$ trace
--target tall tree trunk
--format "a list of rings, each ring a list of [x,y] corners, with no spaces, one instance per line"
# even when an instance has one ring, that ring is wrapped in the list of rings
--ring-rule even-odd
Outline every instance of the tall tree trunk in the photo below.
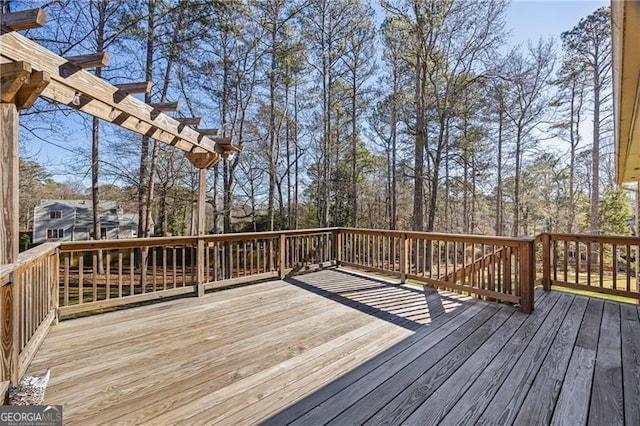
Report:
[[[169,50],[160,99],[160,102],[165,102],[168,91],[172,68],[175,61],[176,51],[179,43],[178,38],[182,29],[182,27],[185,9],[187,5],[185,1],[181,1],[178,8],[178,14],[173,31],[171,43],[169,45]],[[150,233],[154,233],[151,228],[152,208],[155,196],[155,176],[157,168],[157,163],[160,147],[158,141],[150,141],[153,145],[151,159],[149,166],[149,173],[147,199],[147,215],[146,222]]]
[[[274,231],[274,209],[276,185],[276,135],[275,112],[276,82],[276,56],[277,14],[274,10],[274,16],[271,28],[271,48],[269,80],[269,92],[270,96],[269,105],[269,149],[268,153],[269,167],[268,212],[268,216],[269,230]]]
[[[593,136],[592,159],[592,174],[591,197],[591,231],[594,235],[599,233],[599,193],[600,179],[599,175],[600,161],[600,156],[599,152],[600,144],[600,91],[601,91],[599,75],[599,66],[595,65],[593,73],[593,83],[594,87],[593,94]]]
[[[397,149],[397,132],[398,110],[398,79],[396,65],[394,62],[393,77],[393,95],[391,109],[391,133],[390,137],[391,143],[391,197],[390,220],[390,229],[397,229]]]
[[[497,168],[497,177],[496,200],[496,235],[502,236],[504,231],[503,218],[503,192],[502,169],[503,134],[504,114],[501,105],[500,107],[498,121],[498,135]]]
[[[418,19],[418,30],[416,36],[418,40],[418,50],[416,55],[415,76],[415,88],[416,130],[414,156],[414,171],[415,175],[413,193],[413,230],[418,231],[422,231],[424,227],[424,154],[426,142],[426,125],[424,99],[424,79],[422,51],[422,21]],[[418,7],[416,4],[416,11]]]
[[[357,84],[357,68],[355,65],[352,70],[351,106],[352,110],[351,119],[351,132],[352,130],[351,139],[351,200],[352,204],[351,209],[351,227],[357,227],[358,223],[358,216],[357,211],[358,207],[357,198],[357,182],[358,178],[357,167],[357,127],[356,112]]]
[[[519,231],[520,223],[519,219],[520,213],[520,185],[521,171],[522,141],[522,129],[521,125],[518,125],[516,141],[515,164],[514,187],[513,223],[512,235],[515,237],[519,235]]]
[[[101,239],[101,226],[99,206],[99,151],[100,129],[98,118],[94,117],[92,120],[92,203],[93,211],[93,232],[95,241]],[[98,7],[98,24],[96,30],[96,52],[100,53],[104,51],[104,42],[106,19],[106,13],[107,1],[100,1],[91,3],[90,7]],[[101,249],[98,253],[98,274],[104,274],[103,257],[103,253]],[[102,78],[102,68],[98,66],[95,70],[96,77]]]
[[[294,192],[293,196],[294,204],[293,215],[294,219],[293,224],[293,228],[296,229],[298,228],[298,202],[299,180],[299,168],[298,123],[298,94],[297,90],[298,86],[297,80],[294,86],[294,155],[295,159],[294,168]]]
[[[138,237],[148,237],[149,233],[148,223],[149,213],[149,206],[147,197],[148,193],[149,177],[149,148],[150,140],[148,136],[143,136],[141,144],[140,169],[139,170],[140,178],[138,196],[138,210],[139,216]],[[148,9],[147,28],[146,62],[145,67],[145,81],[152,81],[153,71],[153,55],[155,35],[155,0],[148,0],[147,5]],[[145,93],[145,103],[151,103],[151,98],[150,93]]]

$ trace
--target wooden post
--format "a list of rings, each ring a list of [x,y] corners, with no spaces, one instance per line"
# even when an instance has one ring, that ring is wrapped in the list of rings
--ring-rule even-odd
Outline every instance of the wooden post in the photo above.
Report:
[[[523,238],[519,245],[519,251],[520,299],[521,311],[527,314],[532,313],[534,305],[535,267],[535,238]]]
[[[51,256],[51,265],[52,285],[50,299],[50,309],[54,310],[55,316],[54,320],[52,324],[57,326],[59,319],[59,314],[60,284],[59,276],[60,266],[60,249],[58,248],[53,256]]]
[[[1,103],[0,108],[1,115],[0,120],[0,199],[2,207],[0,211],[0,264],[9,264],[17,261],[19,249],[19,205],[18,178],[19,162],[18,158],[19,150],[18,134],[19,124],[19,116],[15,104]]]
[[[196,249],[196,267],[197,271],[196,280],[196,295],[199,297],[203,296],[205,291],[204,287],[205,281],[205,259],[206,253],[205,242],[203,238],[206,232],[205,214],[206,202],[206,173],[207,169],[217,162],[220,158],[218,154],[208,152],[188,153],[184,155],[193,165],[199,169],[198,184],[198,195],[197,210],[196,233],[197,246]]]
[[[286,259],[286,236],[283,232],[279,236],[279,260],[278,271],[279,279],[284,279],[285,275]]]
[[[341,229],[338,229],[335,233],[335,247],[334,251],[335,255],[335,267],[339,267],[342,260],[342,239],[343,235]]]
[[[18,177],[19,163],[18,157],[19,149],[18,135],[19,123],[19,117],[17,107],[12,103],[0,103],[0,200],[1,204],[0,213],[0,264],[11,264],[17,261],[19,249],[19,206]],[[18,329],[16,320],[17,308],[17,284],[18,273],[12,275],[14,281],[5,285],[0,289],[2,309],[0,319],[2,362],[2,381],[10,381],[15,385],[19,382],[18,347]]]
[[[205,274],[204,268],[205,264],[205,243],[203,237],[205,233],[205,219],[206,197],[206,169],[204,168],[199,169],[198,190],[197,219],[197,260],[196,258],[197,276],[196,293],[198,297],[204,296],[205,292],[204,288]]]
[[[409,269],[409,240],[407,237],[406,233],[402,233],[400,244],[400,281],[403,285],[406,281],[407,274]]]
[[[2,354],[2,376],[0,382],[9,381],[13,384],[17,384],[19,379],[18,350],[18,329],[15,315],[17,302],[16,293],[16,282],[6,284],[0,288],[0,301],[1,305],[0,328],[2,333],[1,338],[0,347]]]
[[[551,239],[550,235],[545,233],[546,234],[542,234],[542,245],[543,267],[543,277],[542,281],[544,290],[549,291],[551,290],[551,286],[550,271],[551,267],[550,263],[551,257]]]

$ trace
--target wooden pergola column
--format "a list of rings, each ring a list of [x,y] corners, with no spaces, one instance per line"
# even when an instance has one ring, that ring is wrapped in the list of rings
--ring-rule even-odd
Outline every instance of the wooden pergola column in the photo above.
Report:
[[[0,228],[0,264],[11,264],[17,260],[19,248],[19,194],[18,190],[19,182],[19,161],[18,157],[19,149],[19,141],[18,137],[19,119],[18,111],[14,103],[0,103],[0,110],[1,114],[0,123],[1,134],[0,143],[0,197],[1,201]]]
[[[199,169],[198,186],[197,218],[196,225],[197,247],[196,258],[197,274],[196,293],[198,297],[204,296],[205,291],[204,287],[205,281],[205,242],[201,237],[206,234],[205,212],[206,208],[206,170],[218,162],[220,158],[219,154],[208,152],[202,153],[185,153],[186,158],[196,167]]]

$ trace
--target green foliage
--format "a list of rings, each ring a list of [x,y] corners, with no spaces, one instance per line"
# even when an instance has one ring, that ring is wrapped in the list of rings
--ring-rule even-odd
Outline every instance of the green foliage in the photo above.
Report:
[[[631,220],[633,215],[631,207],[631,203],[624,190],[617,188],[606,188],[599,205],[600,225],[600,233],[607,235],[631,235]]]

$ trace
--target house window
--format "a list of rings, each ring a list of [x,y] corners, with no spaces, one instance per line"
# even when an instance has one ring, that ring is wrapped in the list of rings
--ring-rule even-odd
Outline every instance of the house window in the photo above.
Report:
[[[61,211],[50,211],[50,219],[60,219],[61,217]]]
[[[47,239],[60,239],[64,237],[64,230],[62,229],[47,229]]]

